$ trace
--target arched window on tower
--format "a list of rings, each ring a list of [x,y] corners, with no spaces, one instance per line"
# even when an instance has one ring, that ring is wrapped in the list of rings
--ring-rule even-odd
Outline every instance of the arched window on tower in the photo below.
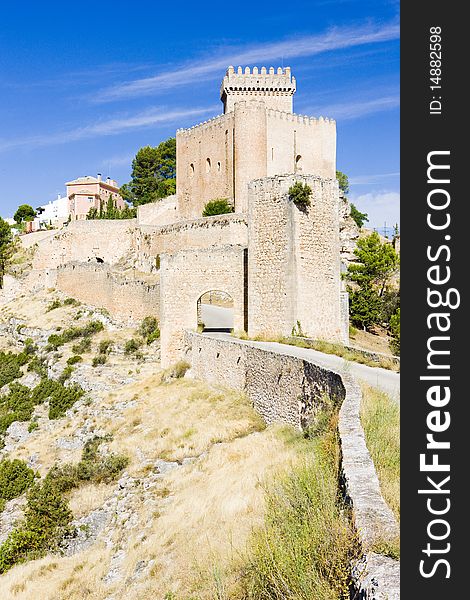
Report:
[[[302,157],[301,155],[297,155],[295,159],[295,172],[301,172],[302,170]]]
[[[192,162],[189,167],[189,175],[192,176],[193,176],[195,171],[194,165]]]
[[[211,162],[210,158],[207,158],[206,161],[206,173],[210,173],[211,169]]]

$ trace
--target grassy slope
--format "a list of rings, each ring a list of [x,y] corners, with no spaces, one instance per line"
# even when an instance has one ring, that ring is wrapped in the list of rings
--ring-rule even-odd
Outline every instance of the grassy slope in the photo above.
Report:
[[[363,399],[361,407],[361,418],[368,448],[373,460],[380,482],[382,494],[399,521],[400,515],[400,410],[399,404],[395,402],[385,394],[367,385],[363,385]]]

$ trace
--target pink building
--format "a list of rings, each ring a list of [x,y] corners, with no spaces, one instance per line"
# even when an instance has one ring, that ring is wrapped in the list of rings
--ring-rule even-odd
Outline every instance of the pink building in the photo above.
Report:
[[[100,204],[105,211],[110,196],[111,196],[117,208],[122,210],[126,205],[119,192],[119,188],[116,181],[112,180],[108,177],[104,182],[101,178],[101,173],[95,177],[91,176],[80,177],[75,180],[66,183],[67,196],[69,200],[69,209],[71,220],[85,220],[91,207],[100,210]]]

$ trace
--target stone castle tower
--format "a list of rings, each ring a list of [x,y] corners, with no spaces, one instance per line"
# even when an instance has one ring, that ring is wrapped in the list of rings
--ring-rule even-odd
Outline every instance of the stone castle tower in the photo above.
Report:
[[[242,100],[261,100],[265,103],[266,107],[286,112],[293,113],[293,96],[296,90],[296,78],[292,76],[290,66],[283,69],[279,67],[276,72],[272,66],[268,71],[265,66],[260,69],[255,66],[251,72],[248,66],[244,71],[239,66],[236,72],[230,65],[222,82],[220,96],[224,106],[224,114],[233,111],[235,103]]]
[[[293,113],[293,98],[296,88],[296,81],[289,68],[238,68],[228,67],[221,86],[221,100],[224,106],[224,114],[188,129],[177,130],[177,183],[178,213],[185,218],[200,218],[206,202],[218,198],[226,198],[232,202],[237,213],[247,214],[248,183],[259,178],[296,173],[335,179],[336,125],[333,120],[303,116]]]

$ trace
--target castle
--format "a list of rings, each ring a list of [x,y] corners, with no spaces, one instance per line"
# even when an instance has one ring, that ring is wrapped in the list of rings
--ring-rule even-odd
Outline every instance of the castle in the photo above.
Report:
[[[229,67],[222,81],[221,94],[224,114],[191,128],[177,130],[177,194],[156,203],[139,207],[137,219],[117,221],[76,221],[38,244],[32,276],[45,285],[54,285],[80,300],[104,306],[113,313],[137,319],[150,313],[160,318],[162,365],[166,366],[184,355],[184,330],[197,328],[200,299],[208,292],[214,292],[233,301],[232,329],[254,336],[259,334],[290,335],[295,327],[310,337],[346,342],[348,334],[348,296],[342,289],[340,273],[339,190],[335,175],[336,125],[334,120],[301,116],[293,113],[293,96],[296,90],[296,81],[289,68],[236,69]],[[310,207],[298,208],[292,200],[288,191],[297,180],[308,184],[312,191]],[[201,217],[206,202],[225,197],[233,206],[235,212],[211,217]]]
[[[233,67],[229,67],[221,85],[221,97],[224,107],[224,114],[211,120],[188,129],[177,130],[177,202],[179,214],[184,218],[195,218],[201,215],[205,204],[215,197],[227,198],[234,204],[235,212],[245,214],[248,209],[248,184],[253,180],[288,173],[314,174],[326,179],[335,177],[336,135],[335,122],[324,118],[316,119],[293,114],[293,98],[296,88],[295,78],[291,76],[290,68],[278,69],[255,68],[235,71]]]

